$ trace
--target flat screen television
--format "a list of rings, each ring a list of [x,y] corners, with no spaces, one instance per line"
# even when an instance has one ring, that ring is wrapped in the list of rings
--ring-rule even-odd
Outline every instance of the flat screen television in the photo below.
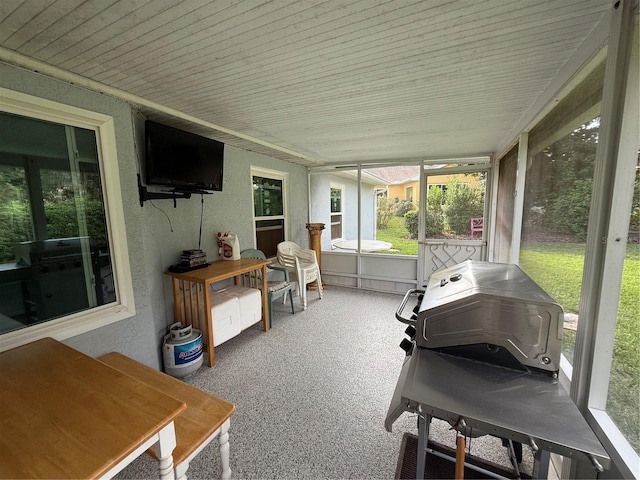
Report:
[[[203,191],[222,191],[223,181],[224,143],[148,120],[145,123],[145,156],[146,178],[147,185],[166,186],[178,191],[192,192]]]

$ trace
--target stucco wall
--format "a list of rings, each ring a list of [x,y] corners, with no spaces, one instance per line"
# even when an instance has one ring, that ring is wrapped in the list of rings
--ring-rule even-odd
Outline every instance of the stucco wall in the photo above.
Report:
[[[46,99],[109,115],[114,118],[119,172],[136,311],[135,316],[105,327],[65,340],[67,344],[92,356],[96,356],[111,351],[117,351],[157,368],[161,365],[160,347],[165,326],[172,322],[173,309],[170,282],[164,272],[169,265],[177,262],[182,249],[197,247],[200,227],[201,208],[200,195],[187,200],[179,200],[175,209],[171,200],[154,200],[155,208],[148,201],[140,208],[137,183],[137,174],[143,151],[143,118],[124,101],[84,89],[6,64],[0,63],[0,86]],[[225,165],[223,191],[204,196],[204,209],[201,248],[207,252],[209,260],[217,260],[217,248],[215,236],[219,230],[231,230],[239,235],[241,248],[253,247],[251,178],[250,169],[252,165],[289,173],[290,239],[304,245],[308,244],[305,226],[308,220],[306,168],[284,162],[268,157],[225,146]]]

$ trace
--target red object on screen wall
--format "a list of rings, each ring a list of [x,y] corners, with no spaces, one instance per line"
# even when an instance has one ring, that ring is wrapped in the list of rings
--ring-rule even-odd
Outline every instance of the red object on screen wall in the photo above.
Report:
[[[479,217],[477,218],[471,218],[470,222],[471,224],[471,237],[473,238],[475,232],[480,232],[482,235],[483,227],[483,217]]]

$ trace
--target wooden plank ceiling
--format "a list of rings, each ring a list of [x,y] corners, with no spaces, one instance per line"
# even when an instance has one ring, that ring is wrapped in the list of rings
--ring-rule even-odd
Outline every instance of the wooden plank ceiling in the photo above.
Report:
[[[188,122],[141,105],[144,115],[244,148],[304,165],[318,165],[349,162],[382,162],[493,153],[506,134],[546,87],[610,7],[609,0],[151,0],[1,0],[0,11],[0,60],[10,51],[59,68],[169,108],[198,121]]]

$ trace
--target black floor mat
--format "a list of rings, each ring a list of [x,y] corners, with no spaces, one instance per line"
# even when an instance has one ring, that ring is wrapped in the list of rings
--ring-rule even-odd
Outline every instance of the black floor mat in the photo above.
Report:
[[[424,479],[453,479],[455,475],[455,450],[437,443],[430,440],[428,447],[435,451],[449,455],[453,460],[444,459],[431,453],[427,454]],[[416,472],[417,464],[417,436],[405,432],[401,445],[395,478],[405,480],[417,478]],[[485,460],[467,455],[466,462],[504,477],[512,479],[516,478],[515,471]],[[465,466],[464,479],[485,479],[496,478],[486,474]],[[531,479],[529,475],[521,474],[522,479]]]

